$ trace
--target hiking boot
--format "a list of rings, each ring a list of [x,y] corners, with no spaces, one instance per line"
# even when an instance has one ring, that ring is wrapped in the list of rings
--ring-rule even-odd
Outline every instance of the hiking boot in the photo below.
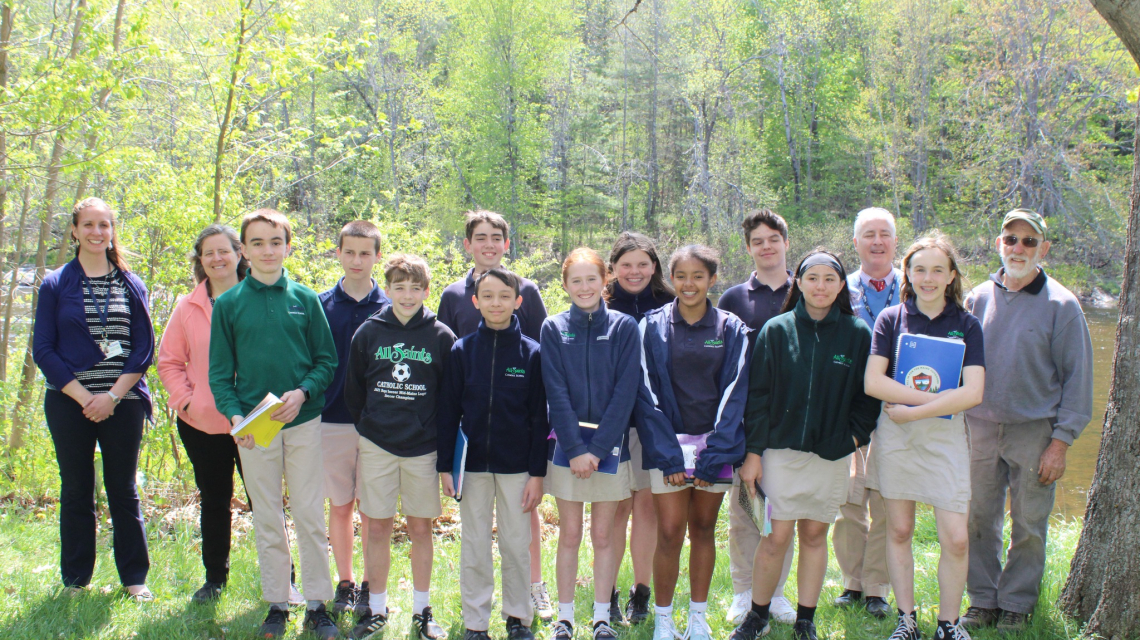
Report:
[[[1001,610],[997,608],[986,608],[970,606],[964,615],[960,617],[958,625],[967,629],[977,629],[996,625],[1001,617]]]
[[[599,621],[594,624],[593,633],[593,640],[617,640],[617,634],[607,621]]]
[[[996,626],[999,632],[1006,633],[1019,633],[1024,631],[1028,625],[1028,614],[1002,610],[1001,617]]]
[[[862,592],[848,589],[834,600],[834,604],[839,607],[851,607],[858,604],[862,599]]]
[[[627,602],[625,616],[630,625],[641,623],[649,617],[649,604],[651,592],[650,588],[643,584],[638,584],[630,588],[628,601]]]
[[[328,611],[323,603],[316,609],[307,609],[302,624],[303,633],[310,633],[322,640],[332,640],[340,636],[340,632]]]
[[[486,630],[478,631],[466,629],[462,640],[492,640]]]
[[[620,592],[616,587],[612,590],[609,608],[609,622],[611,626],[616,625],[626,626],[627,624],[622,612],[620,604]]]
[[[282,637],[287,630],[289,613],[285,610],[279,609],[275,607],[270,607],[267,615],[257,632],[257,637],[269,639]]]
[[[506,627],[508,640],[534,640],[534,635],[530,628],[522,624],[521,619],[511,616],[506,619]],[[545,585],[543,582],[543,591],[545,594]]]
[[[357,587],[353,581],[347,580],[340,580],[336,586],[335,590],[332,614],[334,618],[339,618],[346,611],[354,611],[356,603]]]
[[[557,620],[551,626],[550,631],[551,635],[550,636],[551,640],[573,640],[573,627],[571,622],[564,620]]]
[[[741,624],[735,628],[729,637],[729,640],[756,640],[766,635],[770,632],[770,627],[769,620],[761,616],[750,608],[746,613]]]
[[[358,617],[357,622],[349,634],[349,638],[356,640],[363,640],[368,638],[379,637],[388,622],[387,608],[384,614],[372,614],[366,605],[365,607],[368,612]]]
[[[934,636],[935,640],[971,640],[971,638],[966,630],[960,625],[960,617],[958,623],[938,621],[938,625]]]
[[[198,604],[205,604],[219,599],[222,591],[226,583],[206,581],[203,586],[194,593],[191,598],[192,602]]]
[[[898,616],[898,622],[895,631],[889,636],[888,640],[921,640],[921,634],[918,628],[916,611],[909,614],[904,614],[900,612]]]
[[[413,615],[413,623],[416,627],[418,631],[420,640],[445,640],[446,634],[438,623],[434,620],[431,606],[426,606],[422,612]]]
[[[744,621],[746,614],[751,610],[752,604],[752,589],[735,594],[731,604],[726,613],[727,620],[734,625],[740,626]]]
[[[797,618],[797,612],[796,607],[792,606],[788,598],[781,595],[773,598],[770,604],[770,620],[784,624],[793,625]]]
[[[818,640],[816,629],[813,621],[804,619],[796,620],[793,630],[793,640]]]
[[[865,599],[865,607],[868,613],[874,617],[880,619],[886,619],[891,615],[892,609],[885,598],[874,596],[867,596]]]

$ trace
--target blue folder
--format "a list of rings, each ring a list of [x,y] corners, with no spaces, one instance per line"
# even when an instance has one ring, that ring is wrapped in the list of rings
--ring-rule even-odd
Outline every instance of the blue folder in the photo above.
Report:
[[[620,462],[630,459],[628,452],[623,452],[624,438],[606,457],[599,460],[597,472],[616,476]],[[555,445],[551,458],[553,464],[566,468],[570,467],[569,459],[564,450],[555,438]],[[597,431],[597,424],[579,422],[580,435],[584,444],[589,445]]]
[[[959,340],[916,334],[904,333],[899,336],[894,362],[895,366],[894,379],[904,385],[918,390],[934,393],[944,390],[957,389],[960,385],[965,349],[965,343]],[[953,416],[946,415],[940,417],[947,420]]]
[[[452,475],[455,491],[455,500],[459,502],[462,498],[462,493],[465,470],[465,465],[468,448],[468,438],[460,427],[457,432],[455,452],[453,460]]]

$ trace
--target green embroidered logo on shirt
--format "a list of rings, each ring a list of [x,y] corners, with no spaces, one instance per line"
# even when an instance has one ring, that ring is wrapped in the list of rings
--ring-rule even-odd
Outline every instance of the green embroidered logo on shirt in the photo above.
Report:
[[[563,338],[572,339],[576,337],[576,336],[577,335],[572,332],[566,331],[560,331],[561,335]]]
[[[837,354],[833,356],[833,363],[848,367],[851,367],[854,363],[853,358],[841,354]]]
[[[288,306],[288,313],[292,315],[306,315],[303,307],[297,304],[293,304]]]
[[[709,339],[704,342],[704,347],[719,347],[723,346],[724,342],[722,339]]]
[[[508,377],[513,377],[520,378],[525,377],[526,372],[525,369],[516,367],[507,367],[504,374]]]
[[[432,363],[432,356],[424,349],[417,350],[414,346],[408,348],[404,348],[404,343],[398,343],[389,347],[383,346],[379,347],[375,355],[375,360],[388,360],[395,363],[407,360],[419,361],[428,364]]]
[[[947,337],[954,338],[964,339],[964,332],[956,330],[952,330],[947,333]]]

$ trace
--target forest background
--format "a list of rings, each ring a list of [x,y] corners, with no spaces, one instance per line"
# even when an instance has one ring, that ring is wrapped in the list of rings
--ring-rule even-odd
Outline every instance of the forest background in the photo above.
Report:
[[[820,243],[843,252],[850,269],[858,264],[850,243],[853,215],[864,206],[883,206],[899,214],[900,244],[933,227],[952,235],[975,281],[997,265],[992,245],[1005,210],[1021,205],[1040,210],[1051,224],[1050,273],[1084,296],[1119,291],[1138,78],[1136,66],[1098,14],[1083,0],[364,0],[354,2],[241,0],[0,0],[0,497],[33,503],[56,492],[55,455],[42,422],[42,379],[29,356],[38,280],[68,259],[70,206],[83,196],[99,195],[117,209],[134,269],[150,287],[153,318],[159,335],[179,295],[193,286],[186,254],[199,229],[215,220],[235,225],[252,207],[269,206],[288,212],[296,223],[295,253],[285,266],[302,282],[323,291],[336,281],[335,234],[348,219],[372,218],[384,231],[384,252],[409,251],[426,256],[434,269],[434,297],[468,268],[461,244],[463,211],[482,207],[502,212],[511,223],[511,268],[537,281],[552,312],[567,308],[558,280],[558,262],[575,246],[590,245],[604,254],[619,231],[632,228],[656,238],[666,255],[678,245],[701,241],[721,249],[725,262],[719,290],[746,278],[752,262],[740,249],[739,219],[751,208],[768,205],[788,219],[792,229],[791,261]],[[139,471],[153,488],[190,481],[157,375],[150,376],[160,409],[146,437]]]

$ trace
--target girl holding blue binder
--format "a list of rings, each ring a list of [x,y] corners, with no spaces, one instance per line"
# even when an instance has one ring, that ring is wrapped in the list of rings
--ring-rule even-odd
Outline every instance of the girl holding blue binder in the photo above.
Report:
[[[559,515],[559,540],[556,564],[558,595],[557,621],[552,625],[553,640],[570,640],[573,636],[575,587],[582,534],[584,503],[591,502],[591,534],[594,562],[594,602],[591,620],[594,640],[612,640],[617,637],[610,623],[610,601],[616,572],[614,546],[615,515],[619,502],[631,496],[631,472],[627,439],[640,376],[640,347],[637,325],[629,315],[608,310],[602,296],[606,272],[605,264],[593,250],[579,247],[568,256],[562,266],[563,287],[572,301],[571,309],[545,319],[541,331],[542,370],[551,424],[556,440],[545,480],[545,491],[555,497]]]
[[[961,280],[954,248],[944,236],[937,234],[917,240],[903,257],[902,303],[884,310],[877,319],[865,379],[867,393],[886,402],[875,431],[867,475],[868,487],[878,490],[886,500],[888,516],[888,567],[900,619],[891,640],[919,640],[915,608],[912,543],[916,501],[934,506],[940,547],[938,624],[934,640],[965,640],[969,636],[957,625],[967,575],[968,551],[967,515],[970,497],[970,452],[962,412],[981,403],[984,386],[984,354],[981,323],[963,308]],[[965,344],[956,357],[940,355],[949,340]],[[905,359],[907,370],[895,370]]]

